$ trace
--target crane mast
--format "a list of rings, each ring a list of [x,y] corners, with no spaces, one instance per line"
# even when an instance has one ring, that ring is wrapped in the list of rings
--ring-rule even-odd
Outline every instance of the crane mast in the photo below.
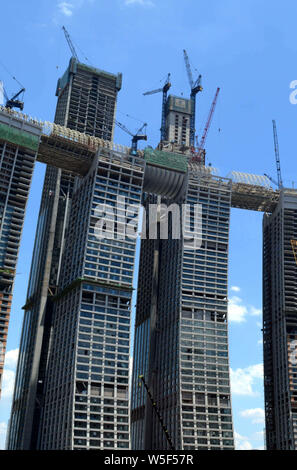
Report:
[[[206,124],[204,130],[199,146],[199,153],[203,151],[205,147],[205,144],[207,136],[211,123],[213,117],[217,102],[218,97],[220,90],[220,88],[217,88],[209,113]]]
[[[280,191],[283,187],[283,184],[282,180],[280,162],[279,148],[278,139],[277,133],[276,122],[275,120],[272,120],[273,128],[274,146],[276,162],[277,172],[277,181],[275,181],[272,177],[265,173],[264,174],[271,182],[277,186]]]
[[[170,79],[170,74],[169,72],[165,83],[163,87],[161,88],[150,91],[143,93],[144,97],[145,96],[157,93],[162,92],[162,107],[161,126],[161,130],[160,128],[161,136],[161,141],[162,143],[165,139],[166,119],[166,111],[167,93],[171,86]]]
[[[191,107],[190,130],[190,145],[193,149],[195,145],[195,131],[196,111],[196,96],[199,92],[203,90],[201,83],[202,79],[202,75],[198,75],[198,76],[195,82],[194,82],[192,73],[188,56],[185,48],[183,51],[184,55],[184,59],[189,82],[191,90],[190,99],[191,103]]]
[[[278,140],[276,124],[275,120],[272,121],[273,125],[274,145],[276,162],[277,172],[278,188],[281,189],[283,188],[283,184],[282,180],[280,162],[279,147]]]

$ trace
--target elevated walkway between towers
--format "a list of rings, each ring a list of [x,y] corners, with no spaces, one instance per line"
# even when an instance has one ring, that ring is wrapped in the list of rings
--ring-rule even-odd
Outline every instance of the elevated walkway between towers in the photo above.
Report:
[[[227,175],[232,181],[232,188],[231,207],[264,212],[272,212],[275,208],[279,200],[280,191],[272,189],[269,179],[263,175],[255,175],[233,171]]]
[[[0,106],[0,140],[9,141],[14,144],[27,147],[37,151],[37,161],[61,168],[79,176],[84,176],[88,171],[95,155],[99,148],[105,148],[128,156],[131,148],[115,144],[109,141],[87,135],[50,122],[34,119],[22,113]],[[273,212],[279,200],[279,191],[272,188],[268,179],[259,175],[249,175],[235,171],[226,177],[232,179],[232,192],[231,207],[264,212]],[[174,154],[174,165],[167,163],[171,160],[168,152],[161,152],[151,151],[148,159],[143,151],[138,151],[139,157],[146,158],[146,179],[145,190],[149,192],[152,182],[156,193],[164,191],[165,196],[173,192],[167,186],[173,183],[183,186],[185,171],[184,167],[185,155]],[[40,138],[28,134],[26,123],[35,126],[41,130]],[[164,163],[160,165],[162,154],[167,154]],[[177,162],[177,157],[181,157],[181,163]],[[166,170],[170,175],[166,175]]]
[[[38,149],[37,161],[54,166],[69,171],[78,176],[84,176],[88,171],[93,160],[94,156],[99,148],[105,148],[122,153],[129,154],[129,147],[118,145],[108,141],[81,133],[59,125],[46,121],[40,121],[22,113],[0,106],[0,140],[5,140],[21,146],[24,146],[36,151]],[[41,134],[40,139],[36,139],[28,133],[27,124],[33,125],[41,130]]]

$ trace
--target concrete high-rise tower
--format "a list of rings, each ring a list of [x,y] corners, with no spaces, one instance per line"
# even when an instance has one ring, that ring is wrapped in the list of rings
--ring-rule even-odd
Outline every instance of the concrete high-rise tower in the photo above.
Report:
[[[133,267],[135,263],[136,241],[116,237],[99,241],[96,235],[96,208],[99,203],[116,207],[118,196],[126,199],[125,206],[155,203],[201,205],[202,209],[202,245],[196,250],[187,252],[183,238],[172,239],[173,225],[169,228],[169,239],[142,240],[136,325],[132,403],[132,442],[134,448],[162,449],[166,444],[142,390],[138,390],[137,375],[143,373],[161,405],[178,449],[232,449],[234,445],[230,398],[227,332],[227,274],[229,219],[231,200],[231,180],[214,177],[204,166],[192,163],[189,145],[189,100],[170,96],[167,103],[165,151],[144,150],[143,159],[112,150],[99,150],[92,164],[83,176],[77,177],[71,172],[48,166],[46,173],[31,269],[9,432],[8,447],[12,449],[72,449],[99,448],[124,449],[130,447],[128,379]],[[86,67],[73,59],[57,87],[58,100],[55,122],[104,139],[111,139],[116,97],[122,78]],[[188,232],[193,228],[192,216],[188,214],[186,223]]]
[[[146,220],[146,239],[142,240],[141,245],[136,316],[131,405],[131,443],[133,449],[166,449],[168,445],[165,436],[145,390],[138,377],[143,376],[155,400],[176,449],[234,449],[229,370],[227,301],[229,224],[231,201],[231,180],[216,177],[201,163],[194,162],[190,139],[190,129],[192,118],[192,101],[181,97],[170,95],[167,100],[166,109],[165,141],[149,156],[155,166],[160,168],[175,168],[183,182],[176,193],[173,189],[153,194],[144,192],[143,203],[148,218],[150,204],[160,205],[158,237],[149,240],[150,220]],[[183,235],[176,240],[175,232],[178,226],[181,234],[183,225],[187,234],[196,230],[193,212],[187,215],[183,224],[181,215],[186,204],[192,211],[199,206],[200,225],[195,236],[201,239],[201,244],[190,250]],[[170,212],[173,205],[178,205],[181,217],[176,221],[171,213],[168,219],[168,240],[162,237],[163,210]]]
[[[166,109],[166,140],[169,142],[173,142],[177,144],[182,145],[189,146],[190,140],[190,129],[191,107],[191,101],[182,97],[172,96],[174,95],[169,95],[167,100]]]
[[[131,436],[133,449],[167,449],[168,444],[139,376],[143,375],[154,398],[176,449],[234,449],[234,444],[230,390],[228,346],[227,284],[229,223],[231,198],[231,180],[214,177],[202,166],[190,165],[183,190],[177,195],[158,200],[169,210],[171,203],[186,204],[190,207],[196,205],[201,207],[201,225],[195,235],[202,238],[201,245],[195,249],[188,249],[183,239],[174,239],[173,233],[178,222],[171,219],[169,227],[169,239],[142,240],[141,247],[136,318],[131,413]],[[195,225],[192,212],[186,220],[186,229],[193,232]],[[149,203],[158,203],[156,196],[144,195],[144,205],[148,210]],[[185,171],[187,158],[181,155],[175,155],[180,162],[179,172]],[[166,152],[159,152],[158,157],[160,166],[165,165]],[[168,165],[173,154],[167,153]]]
[[[263,224],[263,326],[264,360],[265,411],[266,419],[266,440],[267,450],[297,450],[297,318],[296,314],[297,296],[297,267],[291,242],[297,240],[297,198],[295,190],[284,189],[281,193],[279,203],[272,214],[265,214]]]
[[[45,390],[44,386],[48,368],[49,349],[54,318],[54,306],[53,299],[58,291],[62,266],[62,258],[65,246],[69,222],[71,218],[72,199],[76,177],[70,168],[66,171],[47,165],[36,236],[26,303],[24,308],[25,312],[13,401],[8,442],[9,448],[36,448],[39,444],[40,425],[42,416]],[[114,75],[85,65],[72,58],[66,71],[58,82],[56,94],[58,98],[55,119],[57,124],[97,137],[111,140],[113,136],[114,121],[117,93],[121,87],[122,74]]]
[[[167,443],[144,388],[139,385],[139,375],[144,377],[159,408],[176,449],[234,449],[231,405],[228,348],[227,275],[230,213],[231,207],[264,212],[263,296],[264,367],[267,449],[296,449],[297,382],[296,263],[293,249],[297,244],[297,190],[274,191],[265,177],[234,172],[227,178],[216,176],[214,170],[206,167],[189,144],[189,99],[168,96],[166,112],[166,137],[155,150],[149,147],[133,156],[129,149],[111,143],[117,93],[121,85],[121,77],[92,68],[71,59],[69,66],[57,86],[58,101],[55,120],[57,124],[40,123],[12,110],[0,108],[0,310],[1,377],[12,291],[23,220],[35,159],[48,164],[39,215],[26,303],[12,409],[7,442],[10,449],[167,449]],[[131,324],[133,271],[136,260],[136,238],[122,236],[127,221],[137,224],[141,205],[145,208],[146,234],[150,232],[151,220],[147,219],[151,203],[155,206],[155,236],[141,240],[132,383],[131,407],[129,401],[129,355]],[[114,226],[107,217],[105,238],[98,235],[101,207],[117,219]],[[184,235],[174,236],[182,227],[182,220],[187,235],[195,233],[201,241],[196,247],[189,247]],[[195,211],[183,212],[185,205],[199,208],[201,226],[195,227]],[[168,238],[162,231],[162,223],[167,210],[168,214]],[[180,218],[176,219],[172,207],[176,207]]]
[[[29,119],[25,122],[14,115],[4,112],[3,107],[0,111],[0,395],[8,328],[11,307],[13,287],[16,271],[17,261],[27,201],[41,133],[41,127]]]

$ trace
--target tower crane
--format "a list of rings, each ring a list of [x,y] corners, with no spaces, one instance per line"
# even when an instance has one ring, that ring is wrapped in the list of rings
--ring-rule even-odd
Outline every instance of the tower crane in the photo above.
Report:
[[[147,124],[148,123],[144,123],[142,127],[134,134],[124,125],[118,121],[116,120],[115,119],[115,124],[131,136],[132,136],[131,155],[137,155],[137,145],[139,140],[147,140],[147,135],[144,133],[142,133],[144,128],[146,128]]]
[[[200,142],[199,144],[198,140],[196,136],[197,148],[197,152],[194,154],[193,159],[194,161],[197,160],[201,163],[204,159],[205,153],[205,145],[207,136],[212,120],[216,106],[218,97],[221,88],[217,88],[208,116],[205,126],[204,131]]]
[[[216,106],[218,97],[220,90],[220,88],[218,87],[215,94],[209,113],[202,137],[198,147],[198,157],[202,158],[202,156],[205,152],[205,145],[207,136],[212,120]]]
[[[278,138],[277,133],[276,124],[275,120],[272,121],[273,125],[274,145],[275,150],[275,154],[277,170],[278,188],[281,189],[283,188],[283,184],[281,174],[280,160],[279,151]]]
[[[194,81],[190,65],[188,56],[185,48],[183,51],[184,55],[184,59],[186,67],[189,82],[191,90],[190,98],[191,102],[191,108],[190,131],[190,146],[194,149],[195,141],[195,128],[196,108],[196,96],[199,92],[203,90],[201,83],[202,77],[200,73],[195,81]]]
[[[25,88],[23,87],[22,87],[19,92],[18,92],[11,98],[8,97],[6,92],[4,88],[3,89],[6,100],[6,104],[5,107],[10,109],[14,108],[18,108],[21,110],[23,110],[24,106],[24,102],[20,100],[16,99],[18,98],[20,94],[25,92]]]
[[[65,37],[66,39],[72,54],[72,57],[76,59],[79,62],[78,56],[69,34],[65,27],[66,26],[62,26],[63,32],[64,30]]]
[[[23,98],[22,100],[17,99],[21,94],[25,92],[25,87],[17,80],[15,76],[13,76],[5,66],[1,62],[1,64],[6,71],[11,77],[20,87],[20,90],[10,98],[8,96],[4,87],[3,83],[1,81],[3,88],[3,92],[6,102],[5,107],[9,109],[16,108],[20,108],[18,109],[23,110],[24,106]]]
[[[161,127],[160,132],[161,130],[161,141],[162,143],[165,139],[165,134],[166,114],[166,109],[167,93],[171,86],[170,79],[170,74],[169,72],[165,83],[163,87],[161,88],[150,91],[143,93],[144,96],[150,95],[161,92],[163,93],[162,100],[162,110]]]
[[[274,144],[276,163],[277,171],[277,181],[276,181],[271,177],[268,174],[264,173],[265,176],[274,184],[279,188],[277,189],[282,189],[283,185],[281,173],[280,160],[279,149],[278,138],[277,133],[276,122],[274,119],[272,122],[273,126],[273,130]]]

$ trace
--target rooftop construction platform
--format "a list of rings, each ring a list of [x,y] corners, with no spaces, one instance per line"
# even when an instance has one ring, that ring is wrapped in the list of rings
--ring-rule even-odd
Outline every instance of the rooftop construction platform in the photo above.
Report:
[[[0,140],[8,141],[16,145],[25,146],[37,151],[37,161],[69,171],[78,176],[83,176],[87,174],[93,160],[99,149],[104,149],[129,156],[130,148],[125,146],[115,144],[109,141],[87,135],[53,123],[34,119],[22,113],[5,108],[0,106]],[[232,180],[232,190],[231,207],[262,212],[273,212],[279,200],[280,191],[272,188],[269,181],[265,176],[242,173],[234,171],[226,176]],[[158,187],[161,195],[167,170],[167,184],[175,184],[182,185],[182,181],[188,170],[205,173],[205,168],[194,162],[189,162],[186,155],[166,152],[161,152],[150,149],[143,151],[138,151],[139,156],[145,158],[147,165],[147,176],[150,181],[154,180],[154,187]],[[29,133],[26,124],[34,125],[42,131],[39,139]],[[174,192],[166,190],[164,196],[178,193],[177,186]],[[156,181],[159,173],[160,182]],[[289,191],[297,192],[297,190],[289,189]],[[149,192],[150,183],[146,190]],[[211,177],[211,169],[208,173]],[[160,171],[155,171],[158,167]]]

